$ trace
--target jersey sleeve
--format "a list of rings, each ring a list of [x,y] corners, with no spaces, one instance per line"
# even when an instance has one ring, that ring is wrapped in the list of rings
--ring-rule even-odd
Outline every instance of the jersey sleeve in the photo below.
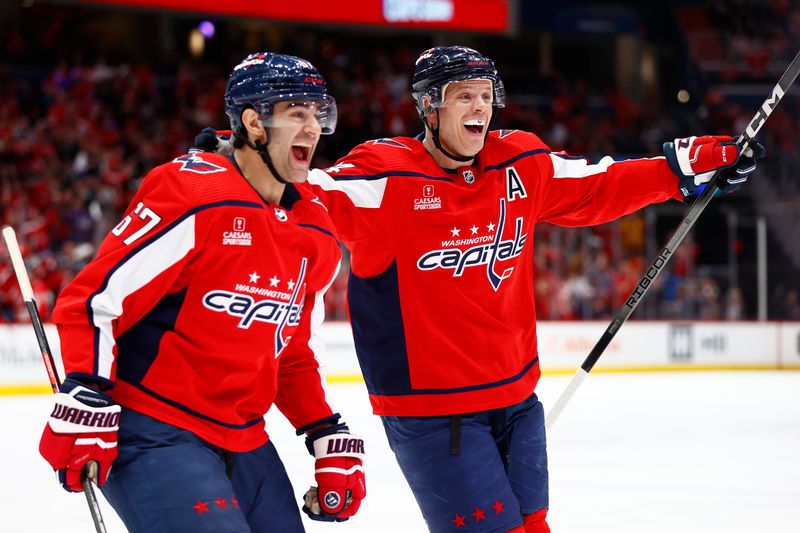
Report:
[[[278,387],[274,403],[296,429],[307,427],[318,421],[331,417],[333,412],[326,399],[322,375],[317,357],[323,349],[323,344],[319,336],[319,331],[324,319],[324,294],[333,282],[338,272],[338,266],[326,287],[306,295],[299,325],[280,357],[278,376]]]
[[[162,165],[147,175],[121,221],[106,237],[99,247],[97,255],[63,290],[54,309],[53,320],[59,331],[62,357],[67,377],[90,380],[110,386],[114,385],[116,368],[116,338],[138,320],[165,295],[174,291],[184,266],[194,256],[197,218],[190,206],[187,195],[172,169]]]
[[[664,157],[617,161],[610,157],[605,157],[593,165],[583,158],[572,157],[562,153],[549,153],[549,158],[540,157],[540,174],[543,178],[538,205],[537,220],[564,226],[583,226],[599,224],[613,220],[653,203],[663,202],[671,198],[682,200],[678,187],[678,178],[670,169]]]
[[[376,226],[381,215],[388,176],[381,155],[373,145],[363,144],[356,147],[333,166],[326,169],[314,169],[309,173],[308,182],[327,208],[341,239],[352,249],[353,244],[368,238],[376,233]]]

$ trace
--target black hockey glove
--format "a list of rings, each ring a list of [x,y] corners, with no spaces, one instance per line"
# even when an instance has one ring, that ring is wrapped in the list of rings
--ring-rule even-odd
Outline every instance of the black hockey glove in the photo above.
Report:
[[[738,190],[755,170],[757,166],[757,162],[765,157],[765,147],[761,144],[753,140],[751,140],[747,147],[741,155],[735,165],[722,171],[716,181],[717,186],[725,193],[730,193]],[[735,141],[739,141],[738,137]]]
[[[224,154],[230,154],[233,150],[233,146],[231,138],[231,131],[227,130],[216,130],[210,127],[206,127],[195,138],[194,149],[206,152],[214,152]]]

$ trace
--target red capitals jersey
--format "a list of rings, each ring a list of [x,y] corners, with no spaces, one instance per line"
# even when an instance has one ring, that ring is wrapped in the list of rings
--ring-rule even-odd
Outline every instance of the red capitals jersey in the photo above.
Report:
[[[359,360],[376,415],[419,416],[458,414],[509,406],[530,396],[540,376],[535,327],[533,248],[534,224],[541,221],[566,226],[594,225],[610,221],[652,203],[680,197],[677,179],[663,157],[616,162],[608,156],[596,164],[553,152],[534,134],[509,130],[491,132],[474,165],[449,172],[439,167],[417,138],[378,139],[358,146],[329,169],[312,171],[308,179],[323,200],[340,235],[351,252],[352,270],[348,289],[350,316]]]
[[[115,386],[110,393],[117,403],[192,432],[211,443],[231,451],[250,451],[267,441],[263,416],[274,402],[296,428],[303,427],[333,414],[324,394],[312,340],[324,314],[323,294],[334,278],[341,254],[330,219],[307,185],[287,185],[279,206],[268,203],[251,187],[232,160],[220,155],[190,153],[154,169],[145,179],[125,215],[100,246],[97,256],[61,293],[52,318],[58,327],[67,377],[93,380]]]

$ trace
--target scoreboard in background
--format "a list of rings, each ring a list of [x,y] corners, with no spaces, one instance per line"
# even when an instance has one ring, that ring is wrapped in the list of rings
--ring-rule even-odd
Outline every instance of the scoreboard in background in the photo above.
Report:
[[[275,2],[266,0],[257,1],[249,0],[129,0],[78,0],[83,3],[106,4],[116,4],[151,9],[162,9],[200,14],[247,17],[319,24],[365,25],[499,33],[507,33],[510,29],[509,5],[516,0],[349,0],[345,3],[331,0],[296,0]]]

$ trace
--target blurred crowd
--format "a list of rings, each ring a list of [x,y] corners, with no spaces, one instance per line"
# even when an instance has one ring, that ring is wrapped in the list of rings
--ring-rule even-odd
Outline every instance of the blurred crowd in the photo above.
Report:
[[[728,58],[736,59],[728,66],[726,75],[730,77],[736,75],[752,79],[762,78],[774,61],[784,62],[791,59],[797,52],[796,46],[800,39],[800,5],[792,0],[709,0],[705,9],[712,24],[728,42],[731,53]]]
[[[147,171],[190,149],[195,136],[204,126],[228,127],[222,106],[228,64],[211,66],[186,60],[172,73],[157,72],[146,63],[118,62],[75,54],[52,65],[0,64],[0,223],[15,226],[27,260],[37,298],[46,319],[61,288],[92,258],[99,242],[116,223]],[[510,91],[510,106],[502,112],[497,126],[535,131],[554,149],[593,157],[604,154],[661,155],[661,143],[696,125],[653,94],[636,101],[615,88],[590,89],[584,79],[568,79],[553,73],[535,84],[546,89],[515,105],[515,92]],[[565,229],[542,225],[535,235],[537,310],[542,319],[606,319],[624,302],[648,265],[646,220],[641,212],[597,228]],[[355,42],[349,46],[323,39],[317,57],[309,57],[327,77],[340,111],[336,135],[323,139],[313,164],[325,168],[359,142],[376,137],[417,134],[421,128],[409,94],[410,74],[418,49],[405,44],[367,49]],[[697,264],[699,249],[689,236],[652,292],[642,317],[668,319],[749,319],[742,290],[718,277],[704,274]],[[753,110],[726,104],[709,93],[702,130],[710,133],[742,131]],[[4,247],[0,247],[0,322],[24,321],[26,315]],[[797,158],[798,119],[788,111],[770,119],[768,148]],[[800,319],[797,288],[783,285],[775,289],[771,318]],[[329,319],[346,319],[346,263],[326,302]],[[503,74],[503,55],[493,54]],[[15,43],[9,37],[7,51]]]

